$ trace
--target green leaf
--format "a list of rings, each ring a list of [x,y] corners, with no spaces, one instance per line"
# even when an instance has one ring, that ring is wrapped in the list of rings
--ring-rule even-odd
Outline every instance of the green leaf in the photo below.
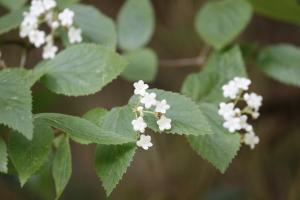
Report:
[[[66,8],[72,6],[74,4],[79,2],[81,0],[56,0],[57,3],[59,8]]]
[[[152,89],[147,92],[153,92],[157,94],[156,99],[161,100],[165,99],[170,106],[170,108],[165,115],[172,120],[171,125],[172,126],[171,130],[165,131],[167,133],[171,133],[175,134],[176,133],[182,135],[197,135],[195,136],[201,135],[212,134],[211,129],[203,113],[196,103],[195,103],[185,96],[175,93],[156,89]],[[156,132],[160,132],[156,123],[156,119],[153,115],[145,113],[145,119],[147,123],[149,128]],[[130,105],[133,106],[137,105],[138,100],[137,96],[133,96],[130,100]]]
[[[118,107],[114,108],[108,112],[102,121],[101,128],[103,131],[107,132],[111,131],[118,135],[131,139],[131,142],[135,142],[137,139],[137,135],[133,128],[131,124],[131,122],[134,118],[134,114],[132,110],[129,106],[125,106],[121,107]]]
[[[13,29],[17,28],[21,23],[23,18],[23,13],[25,9],[24,8],[20,8],[22,9],[15,10],[1,17],[0,18],[0,35],[4,33],[6,33],[12,30]]]
[[[115,49],[116,47],[117,40],[115,24],[114,23],[110,18],[106,16],[94,7],[92,6],[88,6],[80,4],[76,4],[69,8],[75,12],[75,25],[81,28],[82,29],[84,41],[102,44],[102,45]]]
[[[41,79],[49,89],[55,93],[73,96],[87,95],[92,94],[102,89],[107,84],[117,77],[124,69],[127,63],[121,56],[109,49],[99,45],[89,44],[81,44],[77,45],[74,45],[59,53],[54,59],[44,63],[39,67],[43,67],[47,68],[47,74]]]
[[[104,187],[108,196],[121,179],[126,170],[130,163],[133,158],[136,148],[136,143],[129,143],[131,144],[115,145],[97,145],[95,160],[95,165],[97,174],[101,179]],[[135,136],[135,132],[132,130],[131,123],[131,119],[133,119],[132,112],[128,107],[122,107],[118,108],[115,108],[109,112],[105,115],[106,111],[100,108],[94,109],[82,116],[89,120],[96,125],[115,132],[121,135],[123,134]]]
[[[2,138],[0,136],[0,172],[5,173],[7,173],[8,169],[8,157],[7,148],[6,144]]]
[[[211,45],[217,49],[220,49],[227,45],[231,42],[244,30],[251,18],[252,14],[252,9],[250,4],[245,0],[224,0],[220,1],[210,1],[205,4],[199,11],[196,16],[195,26],[197,31],[200,35],[207,43]]]
[[[97,147],[95,159],[95,165],[96,171],[98,176],[101,180],[105,189],[107,196],[109,196],[118,183],[122,178],[123,174],[125,173],[131,162],[135,153],[136,149],[136,144],[127,144],[123,145],[118,145],[114,146],[110,145],[98,145]]]
[[[196,152],[215,166],[219,170],[224,173],[228,166],[236,155],[240,147],[240,135],[235,133],[231,133],[224,129],[222,125],[222,119],[218,116],[217,112],[217,108],[215,105],[207,104],[201,104],[200,107],[205,114],[212,129],[214,134],[202,136],[187,136],[189,142],[192,147]]]
[[[68,183],[72,173],[72,161],[70,147],[69,141],[68,137],[65,137],[60,143],[57,149],[53,162],[52,173],[54,180],[56,192],[56,199],[58,199],[61,195],[67,184]]]
[[[300,25],[300,10],[299,1],[295,0],[283,0],[285,1],[279,0],[248,0],[253,6],[256,12],[257,12],[268,17],[279,20],[291,23],[298,25]]]
[[[32,138],[33,130],[32,115],[31,111],[32,105],[32,100],[30,88],[18,71],[12,70],[2,70],[0,73],[0,123],[6,125],[23,134],[26,138],[30,139]]]
[[[220,103],[224,98],[222,94],[222,86],[235,77],[238,76],[247,77],[244,64],[242,56],[239,48],[236,46],[223,53],[213,53],[209,58],[203,70],[203,71],[189,75],[184,82],[182,87],[181,92],[187,96],[191,97],[193,101],[200,102],[214,103],[216,104]]]
[[[154,11],[151,2],[148,0],[127,0],[121,9],[117,18],[119,46],[123,49],[127,50],[131,50],[136,49],[143,46],[149,42],[154,31]]]
[[[287,44],[278,44],[280,45],[275,45],[268,47],[264,49],[259,53],[257,65],[259,69],[260,69],[267,75],[275,79],[284,83],[294,85],[300,87],[300,49],[295,46]]]
[[[15,10],[20,8],[25,5],[26,1],[27,0],[0,0],[0,4],[6,8],[10,10]]]
[[[45,121],[49,124],[49,125],[61,130],[69,135],[71,139],[72,139],[79,143],[84,144],[96,143],[101,144],[121,144],[136,141],[132,138],[126,137],[125,135],[121,135],[117,134],[112,130],[108,130],[106,131],[95,125],[89,121],[85,119],[77,117],[62,114],[54,113],[44,113],[34,116]]]
[[[122,74],[123,75],[121,76],[130,81],[145,80],[143,81],[149,82],[154,80],[156,75],[158,64],[157,57],[154,51],[150,49],[138,49],[125,54],[125,57],[129,62],[128,66],[125,69]]]
[[[46,160],[49,153],[53,138],[53,134],[51,128],[45,123],[39,120],[35,119],[34,122],[34,133],[32,141],[27,140],[26,138],[19,134],[14,132],[12,133],[8,143],[9,155],[12,161],[12,162],[18,173],[21,184],[23,186],[31,175],[32,175],[43,165]]]
[[[91,122],[100,127],[101,127],[101,125],[106,114],[107,114],[107,110],[103,108],[95,108],[91,110],[84,114],[82,117],[87,120]]]

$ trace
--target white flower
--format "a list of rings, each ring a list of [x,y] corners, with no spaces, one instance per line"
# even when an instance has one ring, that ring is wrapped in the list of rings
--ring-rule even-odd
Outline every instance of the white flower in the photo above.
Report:
[[[53,43],[48,43],[45,47],[44,45],[43,52],[43,56],[42,54],[43,59],[53,59],[55,57],[57,50],[58,52],[58,47],[52,44]]]
[[[73,24],[74,12],[71,10],[67,8],[62,11],[64,12],[59,13],[58,17],[61,22],[62,25],[65,26],[69,27],[70,26]]]
[[[232,99],[235,99],[236,98],[239,91],[239,89],[236,84],[235,81],[231,80],[232,81],[228,81],[230,82],[222,87],[223,91],[223,95],[224,97],[228,97]]]
[[[43,3],[41,0],[33,0],[31,3],[30,9],[30,13],[35,16],[39,16],[45,12],[46,11]]]
[[[242,90],[248,90],[249,88],[250,83],[251,85],[251,80],[248,79],[243,77],[235,77],[234,80],[236,84],[237,87]]]
[[[139,112],[140,117],[141,116],[145,115],[143,113],[144,108],[142,106],[138,106],[136,109],[138,113]]]
[[[251,149],[254,149],[255,145],[259,143],[259,137],[254,134],[254,132],[248,132],[250,133],[246,133],[244,137],[244,142],[245,144],[250,146]]]
[[[157,123],[159,127],[160,131],[168,130],[171,129],[171,119],[168,118],[164,115],[162,115],[158,121],[157,122]]]
[[[163,113],[167,113],[166,112],[170,107],[169,103],[168,105],[167,102],[165,99],[161,101],[157,101],[156,104],[155,112]]]
[[[133,129],[136,131],[138,131],[142,133],[146,132],[145,131],[145,127],[146,129],[147,125],[144,121],[142,117],[138,117],[137,119],[132,120]]]
[[[223,102],[221,102],[219,106],[219,108],[218,113],[221,117],[222,115],[225,120],[233,117],[234,116],[235,116],[234,104],[232,103],[227,103],[227,104]]]
[[[80,43],[82,40],[82,34],[81,36],[82,32],[81,29],[78,29],[74,27],[71,27],[68,32],[68,37],[71,44],[76,43]]]
[[[137,144],[137,146],[141,147],[145,150],[146,150],[150,149],[148,148],[154,145],[151,143],[151,136],[144,135],[142,134],[136,144]]]
[[[252,94],[246,93],[243,97],[245,101],[246,101],[248,106],[252,108],[256,111],[258,111],[260,107],[262,104],[262,96],[258,95],[255,93],[250,93]]]
[[[146,90],[150,87],[148,85],[143,82],[145,81],[140,80],[139,81],[134,83],[133,85],[135,89],[134,92],[135,95],[139,95],[144,96],[146,94]]]
[[[247,119],[248,121],[248,116],[246,115],[241,115],[240,118],[240,124],[241,128],[246,129],[244,130],[249,130],[252,126],[248,124]]]
[[[57,21],[53,21],[50,25],[52,29],[57,29],[59,26],[59,22]]]
[[[240,122],[241,124],[241,119],[238,117],[232,117],[234,118],[230,118],[226,120],[223,124],[223,127],[227,128],[229,131],[230,132],[232,133],[236,131],[241,129],[242,128]]]
[[[252,117],[253,119],[257,119],[259,116],[260,115],[259,112],[255,111],[253,112],[252,113]]]
[[[140,102],[146,106],[144,107],[148,109],[150,108],[156,104],[156,100],[155,97],[156,99],[156,94],[154,93],[147,93],[141,98]]]
[[[45,43],[45,33],[44,31],[34,30],[30,32],[29,35],[29,40],[33,45],[34,43],[34,46],[38,48]]]
[[[49,10],[55,7],[56,7],[57,4],[55,0],[43,0],[43,5],[46,10]]]

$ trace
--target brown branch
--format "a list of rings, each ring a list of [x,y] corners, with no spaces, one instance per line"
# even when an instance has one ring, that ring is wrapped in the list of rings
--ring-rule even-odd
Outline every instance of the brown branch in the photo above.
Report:
[[[196,66],[201,66],[205,63],[206,59],[207,56],[210,50],[211,49],[207,46],[204,46],[199,56],[192,58],[173,59],[163,59],[159,61],[159,65],[163,67],[179,67]]]

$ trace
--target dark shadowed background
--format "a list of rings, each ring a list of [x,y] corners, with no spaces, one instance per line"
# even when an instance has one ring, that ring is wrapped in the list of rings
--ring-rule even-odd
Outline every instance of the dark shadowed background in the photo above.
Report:
[[[247,60],[247,70],[253,82],[253,91],[265,96],[260,118],[256,122],[255,127],[261,141],[255,150],[251,150],[247,147],[243,146],[227,171],[223,175],[199,156],[191,149],[184,137],[169,135],[154,135],[154,147],[147,152],[139,149],[132,164],[117,187],[108,199],[117,200],[174,200],[197,199],[217,200],[250,199],[287,199],[296,200],[300,198],[300,89],[276,82],[265,76],[252,65],[253,61],[250,56]],[[149,45],[156,51],[160,60],[169,60],[196,57],[204,44],[194,30],[194,15],[203,2],[199,0],[153,0],[156,16],[156,24],[155,33]],[[133,91],[131,83],[119,78],[99,92],[90,96],[74,98],[55,95],[39,84],[34,87],[34,112],[56,112],[75,115],[81,115],[90,109],[98,106],[108,108],[126,104]],[[106,199],[104,191],[92,165],[95,146],[91,145],[87,146],[72,143],[72,154],[73,170],[72,177],[61,199],[71,200],[96,199]],[[260,45],[272,44],[285,42],[300,45],[300,31],[299,27],[260,16],[255,15],[248,27],[238,39],[242,46],[246,46],[250,43]],[[45,169],[41,176],[34,176],[22,190],[16,177],[5,175],[0,175],[0,200],[50,199],[54,197],[54,191],[53,182],[49,172]],[[201,70],[201,66],[188,66],[182,67],[161,65],[156,79],[150,86],[172,91],[179,91],[183,81],[188,74]],[[115,20],[123,0],[86,0],[82,2],[93,5]],[[9,66],[18,66],[21,51],[14,45],[6,46],[1,46],[4,58]],[[38,62],[40,55],[40,51],[32,51],[26,64],[28,68]],[[14,37],[15,32],[4,37]],[[1,9],[0,15],[4,14],[5,10]]]

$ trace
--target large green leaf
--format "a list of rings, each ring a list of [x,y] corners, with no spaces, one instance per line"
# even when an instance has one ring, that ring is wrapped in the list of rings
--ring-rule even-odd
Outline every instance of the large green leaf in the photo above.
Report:
[[[81,0],[56,0],[57,3],[59,8],[64,8],[69,7],[76,3],[80,1]]]
[[[134,118],[134,114],[132,110],[129,106],[124,106],[122,107],[117,107],[108,112],[106,116],[104,117],[101,125],[101,129],[106,132],[111,131],[123,137],[130,138],[133,143],[137,140],[137,135],[135,131],[134,131],[132,127],[131,122]]]
[[[100,45],[90,44],[80,44],[71,46],[57,55],[54,59],[43,63],[40,67],[44,67],[48,70],[42,80],[49,89],[55,93],[73,96],[88,95],[96,92],[102,89],[107,84],[117,77],[124,69],[127,62],[123,58],[113,51]]]
[[[129,63],[125,69],[122,74],[123,75],[121,76],[130,81],[145,80],[143,81],[149,82],[154,80],[157,70],[158,65],[157,58],[157,57],[154,51],[150,49],[138,49],[133,51],[132,51],[124,55],[125,57],[129,62]]]
[[[117,133],[112,130],[104,130],[85,119],[77,117],[62,114],[54,113],[43,113],[35,116],[35,117],[46,121],[49,125],[61,130],[66,133],[74,140],[79,143],[84,144],[96,143],[101,144],[121,144],[135,141],[135,139],[126,135],[121,135]]]
[[[199,102],[218,103],[224,99],[222,92],[222,85],[226,84],[230,80],[237,76],[246,77],[245,67],[241,53],[239,47],[233,47],[233,48],[223,53],[215,53],[210,56],[203,70],[203,71],[189,75],[184,82],[181,92],[187,96],[191,97],[194,101]]]
[[[72,162],[70,146],[68,137],[64,137],[60,142],[58,147],[53,161],[52,172],[52,173],[54,180],[56,192],[56,199],[58,199],[61,195],[67,184],[68,183],[72,173]]]
[[[91,110],[84,114],[82,117],[87,120],[91,122],[100,127],[101,127],[101,125],[106,114],[107,114],[107,110],[103,108],[95,108]]]
[[[245,0],[224,0],[220,1],[210,1],[205,4],[199,11],[196,16],[195,26],[197,31],[204,40],[209,44],[218,49],[222,48],[228,44],[244,30],[251,18],[252,14],[252,9],[250,4]]]
[[[287,84],[291,84],[300,87],[300,49],[295,46],[287,44],[280,44],[278,45],[274,45],[266,48],[262,50],[259,54],[257,65],[259,69],[260,69],[267,75],[277,80]]]
[[[23,135],[29,139],[32,139],[33,128],[31,108],[32,108],[32,100],[30,88],[26,81],[22,77],[18,71],[12,70],[2,70],[0,73],[0,123],[4,124],[23,134]]]
[[[13,10],[15,10],[21,8],[26,2],[26,0],[0,0],[0,4],[8,9]]]
[[[118,28],[118,32],[119,46],[123,49],[128,50],[132,50],[142,46],[148,43],[153,33],[154,29],[154,13],[153,8],[149,0],[127,0],[119,13],[117,20]]]
[[[164,132],[169,133],[184,135],[194,135],[196,136],[201,135],[212,134],[212,131],[202,111],[195,102],[191,101],[190,99],[185,96],[175,93],[156,89],[152,89],[147,92],[153,92],[157,95],[156,99],[161,100],[165,99],[170,106],[170,108],[165,115],[172,120],[171,124],[172,128]],[[156,123],[156,119],[153,115],[145,113],[145,119],[148,125],[148,127],[157,132],[160,132]],[[137,96],[133,96],[130,101],[130,106],[135,106],[138,100]]]
[[[136,148],[136,144],[127,144],[123,145],[114,145],[116,146],[108,145],[98,145],[97,147],[95,159],[95,165],[97,174],[101,180],[105,189],[107,196],[110,194],[121,179],[124,173],[125,173],[131,162],[135,153]]]
[[[215,105],[207,104],[203,104],[199,106],[205,114],[212,129],[214,134],[202,136],[187,136],[189,142],[194,150],[204,158],[214,165],[218,169],[219,169],[223,174],[232,160],[236,155],[240,147],[240,135],[231,133],[224,129],[222,125],[222,119],[217,113],[217,108]]]
[[[88,42],[98,43],[111,48],[115,49],[116,47],[117,40],[115,24],[114,23],[110,18],[106,16],[94,7],[92,6],[88,6],[80,4],[78,4],[70,7],[75,13],[75,24],[82,29],[84,40]]]
[[[12,133],[8,143],[9,155],[12,161],[12,162],[18,173],[20,181],[22,186],[26,183],[27,179],[32,175],[43,165],[46,160],[49,153],[53,138],[53,134],[51,129],[46,123],[36,119],[34,122],[34,133],[32,141],[27,140],[26,138],[19,134],[14,132]]]
[[[299,1],[295,0],[247,0],[252,4],[254,8],[258,13],[266,16],[272,18],[295,24],[300,25],[300,10]]]
[[[23,13],[25,9],[23,8],[20,9],[12,11],[9,13],[1,17],[0,18],[0,35],[7,32],[11,31],[11,30],[16,28],[21,24],[23,17]]]
[[[136,143],[129,143],[131,144],[115,145],[97,145],[95,160],[95,165],[97,174],[101,180],[106,191],[108,196],[121,179],[126,170],[130,163],[133,158],[136,148]],[[96,125],[104,129],[113,131],[121,135],[129,135],[129,137],[134,137],[135,139],[136,135],[131,126],[131,120],[134,117],[132,111],[126,107],[122,107],[118,108],[113,109],[105,115],[106,111],[104,109],[98,108],[92,110],[86,113],[83,117],[87,119]]]
[[[7,148],[6,144],[2,138],[0,136],[0,172],[7,173],[8,169],[7,164],[8,166],[8,157]]]

